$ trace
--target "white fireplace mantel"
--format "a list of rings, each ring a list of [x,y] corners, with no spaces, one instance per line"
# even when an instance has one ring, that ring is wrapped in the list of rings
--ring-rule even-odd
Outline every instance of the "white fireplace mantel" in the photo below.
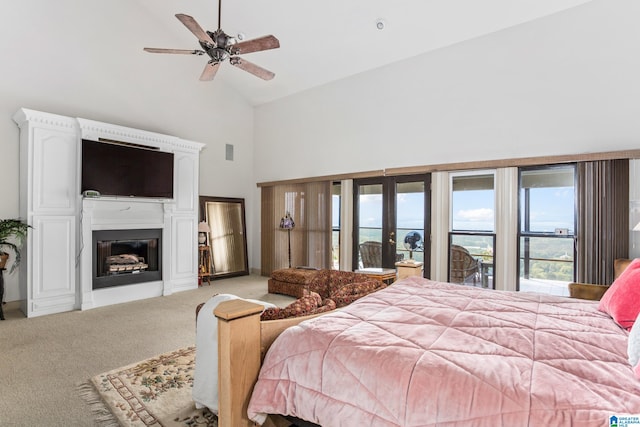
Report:
[[[82,249],[80,255],[80,306],[82,310],[163,295],[169,295],[173,292],[171,280],[164,280],[94,290],[92,269],[94,253],[91,249],[93,245],[93,232],[100,230],[145,229],[162,229],[162,237],[163,247],[171,248],[171,219],[174,208],[174,201],[140,201],[127,199],[109,198],[85,198],[82,202],[82,217],[81,221],[82,237]],[[170,261],[164,249],[162,263],[164,273]],[[192,282],[187,284],[186,288],[194,287]]]
[[[13,118],[20,128],[20,215],[33,228],[28,236],[20,269],[20,289],[23,311],[30,317],[79,309],[86,309],[172,293],[197,287],[198,168],[199,153],[205,145],[171,136],[78,118],[73,118],[20,108]],[[174,154],[174,199],[147,199],[124,197],[83,198],[80,193],[81,171],[81,142],[83,138],[95,140],[102,138],[149,146]],[[162,280],[138,284],[92,290],[92,234],[93,230],[128,229],[134,228],[162,228]]]

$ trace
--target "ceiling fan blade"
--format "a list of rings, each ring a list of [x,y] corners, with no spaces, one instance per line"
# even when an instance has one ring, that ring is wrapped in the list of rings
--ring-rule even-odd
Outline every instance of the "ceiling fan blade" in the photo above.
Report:
[[[215,62],[211,61],[209,62],[208,62],[203,71],[200,77],[200,81],[209,81],[213,80],[219,68],[220,64],[219,62]]]
[[[270,80],[276,77],[274,73],[250,62],[243,59],[239,57],[230,57],[230,63],[235,66],[256,76],[264,80]]]
[[[201,50],[178,49],[151,48],[144,47],[144,51],[152,53],[163,53],[174,54],[197,55],[202,55],[206,53]]]
[[[267,35],[262,37],[241,42],[237,43],[233,45],[232,50],[234,55],[241,54],[245,54],[260,51],[278,48],[280,47],[279,40],[275,36],[271,35]]]
[[[185,14],[175,14],[176,18],[181,22],[202,42],[208,43],[215,46],[215,43],[209,35],[202,28],[196,21],[193,17]]]

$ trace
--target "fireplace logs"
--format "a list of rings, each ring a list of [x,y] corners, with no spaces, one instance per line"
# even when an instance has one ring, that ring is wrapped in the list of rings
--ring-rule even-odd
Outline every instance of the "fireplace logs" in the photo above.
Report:
[[[110,274],[129,273],[136,273],[147,269],[149,264],[146,264],[144,258],[136,255],[137,254],[120,254],[106,257],[105,262],[107,269]]]
[[[94,250],[93,255],[93,290],[117,286],[137,284],[162,280],[162,272],[160,262],[162,255],[161,247],[162,229],[124,229],[120,230],[93,230],[93,237]]]

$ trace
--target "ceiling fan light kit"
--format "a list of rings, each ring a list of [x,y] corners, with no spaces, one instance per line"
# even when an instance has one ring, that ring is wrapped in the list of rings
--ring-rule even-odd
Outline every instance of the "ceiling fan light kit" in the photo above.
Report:
[[[243,42],[244,34],[239,33],[237,39],[226,34],[221,28],[221,0],[219,0],[218,21],[218,28],[215,32],[205,31],[192,16],[184,14],[175,14],[176,18],[184,25],[197,37],[202,50],[151,48],[144,47],[144,51],[152,53],[160,53],[194,55],[200,56],[206,54],[212,59],[206,65],[200,77],[201,82],[213,80],[221,63],[228,59],[230,64],[254,75],[264,80],[270,80],[276,77],[274,73],[246,60],[238,55],[279,48],[279,41],[273,34],[249,40]]]

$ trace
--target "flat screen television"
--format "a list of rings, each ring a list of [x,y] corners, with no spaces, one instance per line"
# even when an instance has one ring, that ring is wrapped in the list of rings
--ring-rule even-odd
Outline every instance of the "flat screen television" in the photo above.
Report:
[[[81,191],[90,190],[98,191],[102,196],[120,196],[150,198],[173,198],[174,155],[172,153],[115,143],[91,141],[82,139],[82,166]]]

